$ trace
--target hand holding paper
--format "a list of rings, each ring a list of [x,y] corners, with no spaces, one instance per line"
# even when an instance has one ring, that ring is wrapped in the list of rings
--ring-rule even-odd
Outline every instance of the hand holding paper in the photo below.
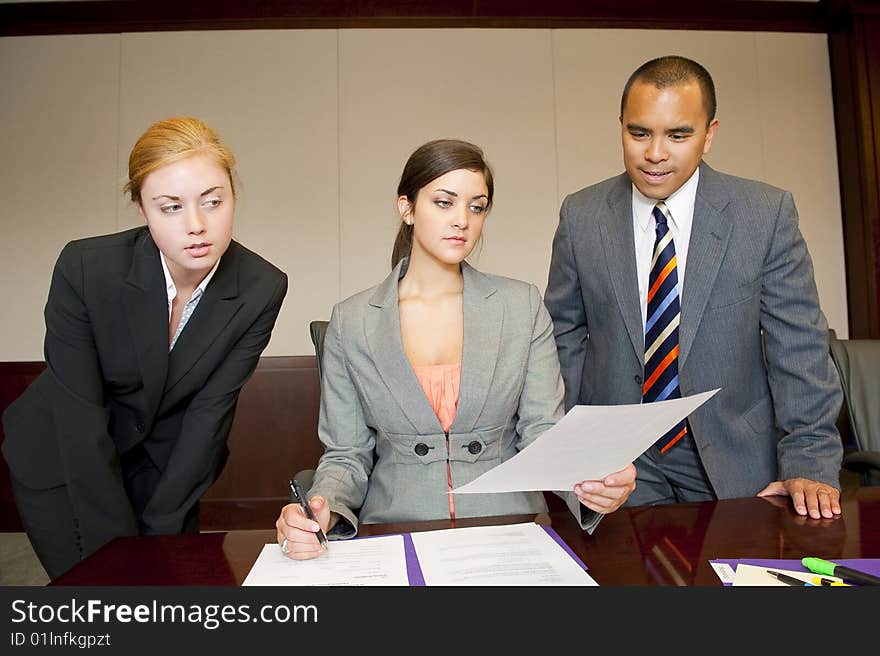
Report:
[[[601,480],[610,473],[623,470],[670,428],[687,416],[720,390],[710,391],[678,399],[644,404],[605,406],[575,406],[555,425],[522,451],[469,483],[452,490],[456,494],[522,491],[572,491],[575,484],[587,480]]]
[[[636,470],[634,465],[630,463],[623,470],[609,474],[600,481],[590,480],[585,480],[575,484],[574,491],[580,503],[592,510],[599,513],[606,514],[616,511],[626,500],[635,488]]]

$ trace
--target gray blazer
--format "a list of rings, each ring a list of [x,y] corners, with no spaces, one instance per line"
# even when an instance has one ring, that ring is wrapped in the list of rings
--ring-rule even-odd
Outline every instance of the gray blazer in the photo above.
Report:
[[[402,349],[398,307],[398,282],[409,264],[405,258],[381,284],[348,298],[334,307],[323,346],[319,436],[325,448],[308,496],[321,495],[351,526],[340,521],[333,537],[351,537],[359,522],[381,523],[449,518],[446,436]],[[462,485],[516,454],[563,416],[563,388],[550,318],[535,285],[482,273],[463,262],[463,356],[458,410],[449,434],[449,462],[453,486]],[[538,513],[547,509],[541,492],[456,495],[455,504],[456,517]],[[572,493],[563,497],[587,530],[594,528],[601,516],[581,507]]]
[[[682,298],[679,366],[681,391],[684,396],[721,387],[721,391],[689,417],[692,433],[713,488],[719,498],[753,496],[772,480],[805,477],[838,487],[842,447],[835,423],[843,399],[838,377],[829,356],[827,322],[820,309],[811,260],[799,229],[796,209],[790,193],[762,183],[722,174],[701,164]],[[636,275],[631,204],[631,181],[623,174],[569,195],[563,202],[555,238],[545,301],[553,321],[566,392],[565,405],[640,403],[642,386],[644,341]]]

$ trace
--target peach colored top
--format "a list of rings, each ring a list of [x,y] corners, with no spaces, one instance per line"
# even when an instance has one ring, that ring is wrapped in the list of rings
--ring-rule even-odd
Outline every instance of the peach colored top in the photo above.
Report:
[[[413,367],[414,372],[444,431],[447,432],[455,419],[457,408],[460,384],[461,363],[455,364],[425,365]]]
[[[413,370],[444,431],[448,433],[456,415],[459,393],[461,364],[451,364],[413,366]],[[449,443],[447,435],[446,445],[447,451],[446,467],[447,471],[447,490],[450,519],[455,520],[455,510],[451,470],[448,457]]]

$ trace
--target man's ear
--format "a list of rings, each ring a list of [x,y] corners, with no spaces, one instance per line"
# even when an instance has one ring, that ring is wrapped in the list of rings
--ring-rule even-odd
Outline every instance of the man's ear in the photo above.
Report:
[[[719,126],[719,122],[717,118],[714,118],[709,124],[707,128],[707,134],[703,150],[703,154],[707,154],[711,149],[714,137],[717,131]]]

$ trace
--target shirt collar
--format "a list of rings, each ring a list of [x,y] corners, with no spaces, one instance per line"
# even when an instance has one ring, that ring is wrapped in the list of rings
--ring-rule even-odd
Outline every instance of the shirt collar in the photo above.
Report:
[[[667,198],[664,201],[671,215],[673,224],[677,224],[676,217],[688,216],[692,213],[695,202],[696,191],[698,186],[700,168],[698,166],[688,180]],[[648,231],[651,227],[652,213],[654,207],[658,201],[645,196],[632,184],[632,200],[635,225],[643,231]]]
[[[176,298],[177,294],[177,289],[169,271],[165,257],[160,249],[160,258],[166,285],[167,298],[170,304]],[[196,287],[190,300],[197,295],[203,294],[208,284],[218,268],[221,256],[210,271]]]

